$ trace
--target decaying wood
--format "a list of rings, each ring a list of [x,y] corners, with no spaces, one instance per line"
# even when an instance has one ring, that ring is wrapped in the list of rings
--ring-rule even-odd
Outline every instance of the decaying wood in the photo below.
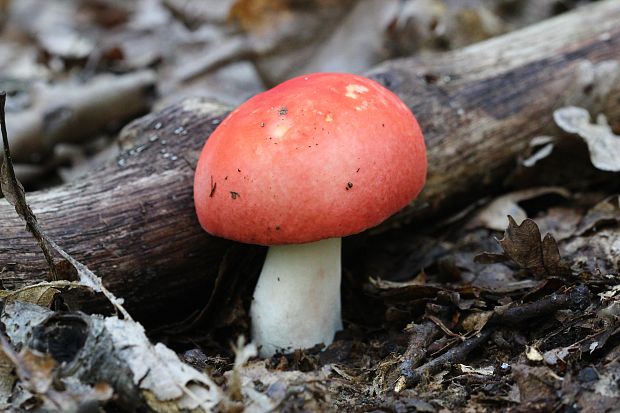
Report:
[[[397,223],[423,217],[451,206],[459,207],[479,198],[505,179],[508,171],[515,166],[518,157],[524,153],[531,138],[540,135],[552,135],[557,132],[552,116],[553,109],[569,105],[582,106],[594,114],[603,113],[611,120],[620,118],[620,3],[607,0],[590,8],[579,9],[569,14],[441,56],[424,59],[412,59],[389,62],[372,71],[371,76],[399,94],[413,111],[423,128],[428,148],[429,166],[428,180],[421,199],[399,213],[389,222]]]
[[[407,378],[413,375],[414,369],[419,366],[426,356],[428,346],[436,338],[439,333],[439,327],[434,323],[430,321],[427,321],[422,324],[415,324],[408,328],[410,331],[410,339],[406,350],[402,357],[402,360],[399,367],[399,372],[404,379],[400,379],[403,385],[407,384]]]
[[[54,312],[43,307],[22,301],[3,300],[0,315],[10,345],[19,349],[19,354],[15,353],[12,361],[16,366],[20,384],[10,391],[14,409],[30,397],[43,399],[43,410],[54,411],[81,411],[84,406],[100,400],[108,400],[114,392],[116,403],[127,411],[167,412],[181,410],[194,411],[200,405],[202,411],[212,411],[213,407],[223,399],[223,395],[215,383],[206,375],[181,362],[175,353],[162,344],[152,345],[147,338],[142,326],[132,321],[96,315],[89,316],[81,312]],[[43,362],[37,363],[28,362],[34,357],[43,357],[49,367],[53,363],[54,373],[42,367]],[[56,381],[64,383],[68,386],[52,386],[52,375]],[[33,368],[29,375],[19,371]],[[47,386],[40,384],[49,378]],[[86,386],[91,386],[93,390],[87,390]]]
[[[393,90],[412,108],[424,130],[429,152],[429,174],[426,188],[420,199],[387,222],[382,228],[426,217],[464,205],[499,185],[533,136],[553,133],[552,111],[569,103],[607,114],[612,121],[620,117],[620,85],[618,71],[620,60],[620,2],[607,0],[511,34],[437,57],[392,61],[377,68],[368,74]],[[225,250],[231,243],[205,235],[195,220],[192,199],[193,167],[204,141],[231,108],[197,100],[190,100],[140,119],[125,130],[121,138],[126,150],[115,162],[93,171],[81,181],[30,195],[29,201],[41,224],[58,243],[101,276],[113,292],[126,299],[129,308],[141,310],[142,315],[173,303],[181,308],[195,307],[206,300]],[[10,207],[3,202],[0,206],[2,229],[0,236],[0,267],[4,288],[13,288],[44,279],[47,273],[44,262],[34,243]]]
[[[207,236],[200,230],[193,211],[192,192],[193,165],[197,153],[205,139],[223,118],[229,108],[197,101],[187,101],[183,104],[146,117],[125,129],[122,139],[128,146],[131,134],[137,136],[134,146],[120,155],[113,163],[92,171],[85,179],[47,191],[32,193],[27,199],[43,228],[67,251],[102,276],[109,287],[127,300],[129,307],[150,311],[152,306],[183,305],[189,295],[194,303],[207,298],[227,242]],[[3,287],[11,289],[37,280],[44,280],[48,272],[33,240],[16,214],[2,200],[3,231],[0,242],[0,257]],[[169,301],[172,296],[180,300],[175,303]]]

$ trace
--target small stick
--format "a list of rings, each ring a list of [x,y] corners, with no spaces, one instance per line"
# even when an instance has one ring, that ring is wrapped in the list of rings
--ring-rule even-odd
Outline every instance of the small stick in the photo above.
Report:
[[[481,332],[479,335],[466,340],[462,343],[436,358],[426,363],[417,369],[411,372],[412,374],[402,382],[400,378],[395,387],[396,392],[402,391],[404,388],[416,385],[421,381],[423,377],[436,373],[441,370],[444,366],[464,361],[470,352],[486,341],[489,337],[494,329],[491,328]]]
[[[50,279],[55,282],[59,279],[52,255],[42,235],[38,224],[36,218],[29,207],[24,200],[24,189],[17,179],[15,173],[11,157],[6,126],[5,110],[6,96],[6,91],[0,91],[0,126],[3,143],[3,160],[0,173],[0,186],[4,195],[10,203],[14,206],[16,211],[25,220],[28,231],[32,233],[44,255],[48,265],[50,274]]]
[[[554,293],[535,302],[518,305],[505,309],[501,308],[496,311],[489,321],[488,328],[480,332],[478,336],[471,338],[418,368],[414,370],[412,369],[425,357],[426,349],[435,335],[428,332],[429,324],[435,327],[435,333],[438,333],[437,327],[431,322],[415,326],[410,341],[408,349],[403,356],[404,360],[401,364],[401,375],[395,385],[395,391],[399,392],[418,383],[425,375],[434,374],[446,365],[462,362],[473,349],[485,342],[494,330],[501,325],[514,325],[535,317],[553,313],[559,310],[569,308],[577,310],[582,310],[590,304],[589,289],[584,285],[579,285],[564,294]]]
[[[431,321],[427,321],[422,324],[414,324],[411,330],[409,344],[403,356],[403,360],[400,365],[400,371],[401,375],[397,381],[395,389],[399,389],[399,383],[408,383],[410,378],[414,377],[415,373],[414,369],[419,365],[426,355],[427,348],[439,333],[439,329],[437,325]]]
[[[576,309],[584,309],[590,304],[589,291],[585,285],[578,285],[569,292],[564,294],[554,293],[539,300],[534,302],[517,305],[507,308],[497,308],[489,323],[493,325],[506,324],[512,325],[520,323],[528,319],[536,317],[541,315],[553,313],[559,310],[567,308]]]

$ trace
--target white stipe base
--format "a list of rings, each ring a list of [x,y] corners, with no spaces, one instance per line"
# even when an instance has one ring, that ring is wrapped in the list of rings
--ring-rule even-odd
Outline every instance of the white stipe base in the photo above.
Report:
[[[286,353],[299,348],[310,348],[319,343],[329,345],[333,340],[335,332],[342,329],[340,292],[341,276],[341,238],[332,238],[311,243],[290,245],[274,246],[269,248],[254,294],[251,308],[252,328],[252,339],[259,348],[260,357],[268,357],[278,352]]]

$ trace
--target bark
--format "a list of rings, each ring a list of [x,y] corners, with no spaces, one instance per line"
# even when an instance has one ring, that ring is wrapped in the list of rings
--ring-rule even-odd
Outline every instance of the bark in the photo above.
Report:
[[[566,105],[582,106],[594,114],[604,113],[613,125],[620,117],[620,2],[607,1],[537,24],[516,32],[473,45],[464,49],[425,59],[408,59],[388,62],[371,71],[369,75],[397,93],[413,111],[423,129],[427,144],[429,163],[428,181],[421,197],[394,217],[389,222],[399,224],[468,204],[503,182],[520,155],[524,154],[532,137],[558,134],[552,118],[553,110]]]
[[[429,174],[426,189],[418,200],[384,224],[384,228],[426,218],[465,205],[501,184],[517,158],[527,147],[532,136],[554,133],[552,111],[568,103],[606,114],[612,122],[620,118],[620,85],[617,68],[620,61],[620,2],[608,0],[516,32],[443,55],[387,62],[367,74],[394,91],[412,108],[425,133],[429,157]],[[195,308],[209,296],[223,256],[232,243],[208,236],[200,228],[194,215],[192,196],[193,167],[204,141],[231,108],[196,100],[191,100],[144,117],[125,129],[120,139],[126,150],[114,162],[93,171],[81,181],[29,195],[28,199],[43,228],[67,250],[101,276],[112,291],[125,299],[139,319],[171,305],[177,305],[179,309]],[[0,205],[0,266],[4,288],[15,288],[44,279],[47,273],[42,255],[12,209],[2,201]]]
[[[208,236],[201,230],[194,213],[192,195],[193,165],[205,139],[223,118],[229,108],[198,101],[185,101],[184,103],[147,116],[126,127],[121,137],[121,145],[132,147],[121,153],[115,161],[90,172],[84,179],[49,190],[28,194],[27,199],[42,227],[59,245],[102,277],[107,287],[126,300],[129,308],[137,311],[136,316],[140,318],[171,305],[178,305],[180,310],[187,308],[187,295],[194,304],[207,299],[221,259],[229,242]],[[3,231],[0,235],[0,264],[3,288],[12,289],[46,279],[48,273],[41,253],[13,209],[2,199],[0,206]]]
[[[100,411],[92,407],[99,400],[109,401],[114,393],[113,403],[125,411],[146,412],[197,411],[212,411],[213,406],[224,399],[224,394],[208,376],[183,363],[174,352],[160,343],[155,345],[150,343],[141,325],[131,321],[96,315],[87,315],[81,312],[54,312],[44,307],[21,301],[1,300],[0,319],[6,328],[0,339],[3,352],[8,351],[20,383],[9,391],[12,411],[22,411],[24,406],[37,400],[44,402],[39,411]],[[56,382],[62,382],[66,386],[52,386],[52,379]],[[38,356],[44,361],[35,362]],[[4,341],[5,336],[11,344]],[[51,362],[54,370],[49,369]]]

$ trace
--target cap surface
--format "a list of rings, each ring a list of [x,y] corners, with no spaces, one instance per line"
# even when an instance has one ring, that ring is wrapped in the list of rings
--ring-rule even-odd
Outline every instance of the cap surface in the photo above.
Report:
[[[425,181],[427,164],[423,136],[412,113],[396,95],[372,80],[351,74],[317,73],[292,79],[252,98],[232,112],[211,135],[204,146],[196,168],[194,190],[196,212],[202,227],[211,234],[247,243],[270,245],[311,242],[326,238],[348,236],[378,224],[410,202],[421,190]]]

